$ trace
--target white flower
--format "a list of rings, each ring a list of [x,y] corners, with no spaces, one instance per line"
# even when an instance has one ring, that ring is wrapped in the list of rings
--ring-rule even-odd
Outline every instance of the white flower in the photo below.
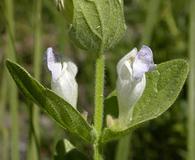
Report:
[[[47,54],[47,66],[51,73],[52,74],[51,87],[54,92],[63,98],[75,108],[76,108],[77,101],[78,97],[78,85],[75,79],[75,77],[78,71],[77,67],[73,62],[69,62],[71,61],[61,63],[59,57],[54,53],[52,48],[48,48],[47,51],[46,56]]]
[[[132,118],[133,107],[134,105],[142,95],[145,88],[146,83],[145,72],[152,71],[155,67],[155,65],[153,61],[153,54],[150,48],[146,46],[142,46],[142,47],[139,52],[138,52],[136,48],[135,48],[126,55],[118,62],[117,67],[117,75],[118,73],[117,85],[116,89],[119,106],[119,121],[123,123],[130,121]]]

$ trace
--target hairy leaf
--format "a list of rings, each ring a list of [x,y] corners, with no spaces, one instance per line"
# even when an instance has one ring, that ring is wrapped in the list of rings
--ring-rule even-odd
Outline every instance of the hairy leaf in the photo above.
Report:
[[[70,24],[70,36],[73,41],[79,46],[87,50],[91,50],[97,52],[111,48],[113,46],[120,40],[124,33],[126,28],[125,23],[123,9],[123,0],[65,0],[65,15],[69,16],[68,20]]]
[[[24,94],[25,96],[29,98],[33,101],[43,110],[47,113],[62,127],[67,130],[68,134],[69,134],[74,137],[87,144],[92,143],[93,139],[93,129],[83,118],[80,113],[76,110],[68,103],[62,98],[57,95],[52,91],[44,87],[37,81],[26,71],[20,66],[17,64],[8,60],[5,62],[10,73],[15,81],[17,85]]]

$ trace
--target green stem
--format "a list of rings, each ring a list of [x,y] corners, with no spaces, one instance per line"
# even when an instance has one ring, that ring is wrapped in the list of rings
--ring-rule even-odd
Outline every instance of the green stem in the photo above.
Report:
[[[130,144],[131,134],[130,134],[128,135],[127,135],[119,140],[116,152],[116,155],[115,160],[128,160],[129,158],[130,148]]]
[[[4,67],[2,81],[1,85],[0,98],[0,130],[2,134],[2,160],[7,160],[8,158],[8,132],[6,126],[4,126],[4,119],[5,111],[7,96],[7,76],[5,68]]]
[[[170,30],[170,32],[174,35],[172,36],[178,37],[179,35],[179,31],[173,15],[172,10],[172,5],[170,0],[166,0],[168,1],[165,1],[165,8],[164,15],[164,19],[168,26]]]
[[[60,13],[57,9],[53,7],[53,3],[52,1],[44,0],[44,4],[51,13],[52,14],[55,21],[55,24],[58,31],[57,42],[58,40],[59,51],[60,53],[64,53],[65,49],[66,47],[67,49],[68,41],[68,36],[66,32],[65,27],[67,25],[65,20],[64,19],[64,15]]]
[[[158,13],[161,0],[150,0],[149,3],[147,10],[146,22],[145,22],[143,35],[142,39],[142,43],[144,43],[148,45],[150,44],[153,31],[155,25],[157,20],[158,20],[158,15],[159,15]]]
[[[103,110],[104,92],[104,64],[105,58],[103,54],[101,54],[96,61],[96,69],[95,86],[95,107],[94,122],[95,128],[97,132],[98,138],[97,136],[97,140],[94,145],[94,160],[103,160],[103,154],[102,156],[101,146],[99,144],[99,136],[101,135],[103,122]]]
[[[40,154],[39,153],[39,141],[37,136],[35,132],[33,121],[34,120],[33,117],[34,117],[33,114],[34,114],[33,107],[34,107],[32,103],[29,101],[27,101],[27,106],[29,106],[29,114],[30,122],[29,137],[30,137],[29,142],[29,146],[27,155],[27,159],[29,160],[34,159],[38,159]]]
[[[9,95],[10,101],[9,101],[11,117],[12,121],[11,132],[11,159],[18,160],[20,159],[19,154],[19,131],[18,112],[18,94],[16,86],[14,82],[11,78],[9,75],[8,80],[9,86],[8,84],[9,90]],[[14,26],[14,17],[13,10],[14,12],[13,1],[11,0],[6,0],[4,1],[5,5],[5,15],[7,23],[8,38],[7,41],[7,58],[12,59],[10,60],[16,61],[14,39],[15,41]]]
[[[195,29],[194,31],[195,25],[195,0],[191,0],[190,9],[190,19],[189,38],[189,51],[190,67],[189,86],[188,91],[189,89],[189,105],[188,118],[189,116],[188,125],[188,160],[194,160],[195,158],[195,120],[195,91],[194,93],[195,87],[195,44]]]
[[[35,22],[34,29],[34,61],[34,77],[38,80],[40,80],[41,71],[42,53],[42,48],[41,31],[41,25],[42,19],[41,21],[42,9],[42,0],[36,0],[35,3],[35,11],[34,24]],[[39,135],[39,112],[38,107],[33,107],[34,109],[34,126],[36,134]]]
[[[42,42],[41,37],[42,33],[41,35],[42,18],[41,20],[42,14],[42,0],[37,0],[35,1],[35,5],[34,22],[34,75],[37,80],[40,80],[41,70],[42,54]]]
[[[35,0],[35,4],[34,19],[34,61],[33,59],[34,65],[34,77],[38,80],[40,80],[41,70],[42,55],[42,51],[41,32],[41,25],[42,19],[41,21],[42,9],[42,0]],[[37,144],[39,140],[40,135],[39,126],[39,110],[37,106],[35,104],[32,109],[32,115],[31,119],[33,127],[32,125],[31,129],[33,134],[31,134],[30,140],[31,142],[29,147],[28,158],[30,160],[35,160],[39,159],[39,148],[37,148]]]
[[[4,127],[2,131],[2,158],[1,156],[2,160],[8,160],[9,154],[10,156],[9,149],[9,142],[8,144],[9,140],[9,136],[8,129]]]
[[[10,103],[10,109],[11,109],[10,111],[12,119],[11,136],[11,156],[13,160],[17,160],[21,159],[19,157],[19,129],[18,112],[18,92],[16,86],[14,82],[11,78],[10,75],[8,80],[9,82],[9,94],[10,100],[9,105]],[[10,51],[11,50],[7,51],[10,52]]]
[[[2,80],[0,94],[0,129],[3,129],[4,115],[6,103],[7,97],[7,76],[5,70],[6,72],[5,68],[3,71],[3,75]]]

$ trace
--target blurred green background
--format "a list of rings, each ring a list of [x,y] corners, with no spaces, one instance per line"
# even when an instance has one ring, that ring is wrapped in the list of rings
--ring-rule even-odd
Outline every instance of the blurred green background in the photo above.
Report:
[[[18,145],[20,160],[27,159],[28,149],[31,133],[31,109],[29,109],[29,103],[19,91],[17,98],[18,102],[17,113],[19,117],[15,117],[18,124],[13,123],[13,109],[10,102],[13,97],[11,96],[13,90],[9,88],[11,79],[9,79],[4,64],[6,58],[9,57],[10,46],[14,46],[15,55],[17,62],[23,66],[31,73],[35,76],[34,57],[36,53],[37,36],[41,42],[38,50],[41,59],[39,67],[41,71],[40,79],[43,85],[50,87],[50,75],[45,66],[44,57],[44,53],[48,47],[54,47],[56,51],[71,59],[78,65],[79,71],[77,77],[77,81],[79,85],[79,99],[78,103],[81,111],[86,110],[89,114],[89,121],[92,121],[94,94],[94,72],[95,54],[78,49],[68,38],[68,27],[65,19],[61,13],[57,11],[53,0],[43,0],[40,7],[42,15],[37,24],[36,5],[38,0],[31,1],[23,0],[13,0],[13,8],[11,7],[13,12],[13,36],[10,41],[10,30],[12,30],[9,23],[5,5],[1,0],[0,21],[0,119],[0,159],[4,160],[11,159],[16,159],[12,156],[12,142],[13,124],[19,138]],[[154,60],[156,64],[169,60],[177,58],[181,58],[188,59],[189,36],[189,14],[190,6],[189,0],[124,0],[124,7],[127,29],[126,33],[121,41],[111,50],[107,51],[106,56],[106,82],[105,95],[107,95],[115,88],[116,76],[116,67],[117,61],[134,47],[140,48],[142,44],[148,45],[152,48],[154,55]],[[177,100],[172,107],[159,118],[143,125],[136,129],[131,136],[128,159],[131,160],[182,160],[187,158],[187,120],[188,116],[187,93],[187,85],[185,85]],[[40,150],[41,160],[51,159],[57,141],[65,136],[63,131],[52,122],[44,113],[40,112],[38,121],[40,136]],[[117,142],[113,142],[105,146],[105,160],[113,160],[115,156],[117,146]]]

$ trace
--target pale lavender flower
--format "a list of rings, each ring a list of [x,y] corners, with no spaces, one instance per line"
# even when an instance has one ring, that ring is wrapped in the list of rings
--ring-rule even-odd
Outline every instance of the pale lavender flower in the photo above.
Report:
[[[59,57],[54,53],[52,48],[48,48],[47,51],[46,56],[47,54],[47,66],[52,75],[51,86],[52,90],[54,90],[54,92],[63,98],[75,108],[76,108],[77,101],[78,97],[78,85],[75,78],[78,71],[77,67],[74,63],[69,61],[67,62],[62,62],[62,64],[59,60]]]
[[[118,62],[117,67],[117,75],[118,73],[117,85],[116,89],[119,106],[119,121],[124,122],[126,122],[132,119],[132,115],[133,107],[138,100],[141,96],[142,95],[145,88],[146,82],[145,73],[154,69],[156,65],[154,64],[153,59],[153,55],[152,50],[148,47],[143,45],[139,52],[136,48],[135,48],[126,55]]]

